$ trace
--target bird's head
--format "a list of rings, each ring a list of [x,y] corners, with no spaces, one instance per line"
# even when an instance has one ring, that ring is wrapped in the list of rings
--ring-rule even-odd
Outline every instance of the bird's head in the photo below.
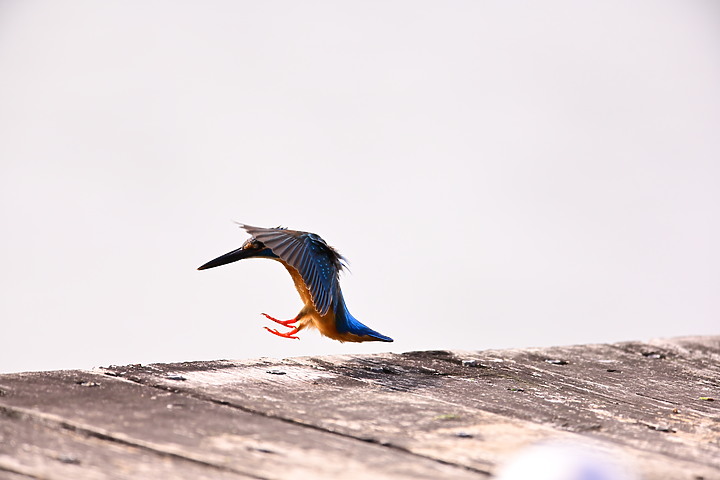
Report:
[[[241,247],[212,260],[199,267],[198,270],[202,270],[212,268],[234,262],[244,259],[256,257],[261,258],[279,258],[272,251],[272,250],[253,237],[245,241]]]

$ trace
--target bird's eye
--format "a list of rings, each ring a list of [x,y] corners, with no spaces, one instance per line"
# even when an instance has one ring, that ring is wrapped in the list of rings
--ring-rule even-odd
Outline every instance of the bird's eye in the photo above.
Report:
[[[262,248],[263,244],[257,241],[249,241],[244,244],[242,248],[245,249],[251,249],[258,250]]]

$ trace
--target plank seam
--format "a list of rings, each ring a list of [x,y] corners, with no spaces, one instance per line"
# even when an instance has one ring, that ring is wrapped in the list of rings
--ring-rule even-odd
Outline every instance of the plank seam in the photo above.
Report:
[[[247,413],[281,421],[296,426],[303,427],[353,440],[361,441],[397,451],[405,454],[439,463],[440,464],[454,467],[489,477],[491,472],[477,468],[456,463],[417,453],[400,446],[387,442],[382,442],[372,438],[366,437],[360,437],[336,431],[331,430],[315,425],[257,410],[238,404],[229,401],[216,399],[210,396],[199,394],[195,392],[176,387],[167,386],[155,383],[147,383],[139,378],[121,377],[128,381],[148,387],[186,396],[199,400],[210,402],[214,404],[230,407]]]
[[[5,471],[3,472],[8,472],[19,475],[29,478],[39,480],[44,480],[48,477],[40,477],[34,474],[33,474],[19,470],[4,464],[0,460],[0,472]]]
[[[89,437],[150,452],[160,456],[175,458],[218,470],[242,475],[259,480],[269,480],[268,477],[262,477],[250,472],[246,472],[198,458],[160,448],[149,442],[139,442],[119,437],[107,432],[97,429],[53,415],[23,408],[0,405],[0,414],[11,419],[19,419],[31,421],[46,427],[55,427]]]

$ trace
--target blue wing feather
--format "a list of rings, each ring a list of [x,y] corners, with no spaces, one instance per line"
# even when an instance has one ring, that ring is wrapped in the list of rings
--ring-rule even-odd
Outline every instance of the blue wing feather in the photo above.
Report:
[[[241,225],[248,233],[271,249],[274,254],[298,271],[306,284],[311,295],[314,306],[321,315],[325,315],[340,297],[339,282],[339,272],[343,267],[343,257],[331,247],[320,237],[311,233],[278,228],[265,228]]]

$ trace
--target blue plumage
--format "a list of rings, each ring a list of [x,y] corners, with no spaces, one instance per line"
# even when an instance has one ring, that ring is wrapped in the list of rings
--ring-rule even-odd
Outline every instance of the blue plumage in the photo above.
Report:
[[[379,341],[392,342],[391,338],[374,331],[357,320],[348,312],[339,284],[339,273],[345,266],[345,259],[319,236],[313,233],[291,230],[284,228],[263,228],[240,224],[252,236],[241,247],[217,258],[201,266],[199,270],[211,268],[247,258],[255,257],[272,259],[280,262],[287,268],[305,305],[294,319],[282,321],[264,314],[269,320],[293,329],[283,333],[264,327],[270,332],[286,338],[299,338],[293,335],[306,327],[315,327],[324,335],[337,340],[357,342],[370,341]]]
[[[394,340],[371,329],[357,320],[351,315],[346,306],[344,300],[341,296],[341,302],[339,307],[335,312],[335,322],[337,331],[341,333],[349,333],[361,336],[370,336],[380,341],[391,342]]]

